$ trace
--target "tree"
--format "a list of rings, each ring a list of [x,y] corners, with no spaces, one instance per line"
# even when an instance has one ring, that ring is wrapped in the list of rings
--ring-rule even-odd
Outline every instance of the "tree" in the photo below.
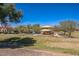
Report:
[[[17,10],[15,6],[15,4],[6,4],[2,3],[1,5],[0,3],[0,21],[1,25],[3,25],[7,26],[7,24],[15,22],[15,23],[20,22],[20,18],[22,17],[22,11],[21,10]]]
[[[72,32],[74,32],[76,28],[77,23],[76,22],[72,20],[70,20],[61,22],[60,23],[61,30],[65,33],[68,32],[68,37],[71,37]]]
[[[39,24],[35,24],[32,26],[32,30],[36,33],[40,33],[40,29],[41,29]]]
[[[28,33],[31,33],[32,29],[32,25],[31,24],[27,24],[27,26],[26,26],[28,30]]]
[[[59,32],[60,31],[61,31],[60,27],[61,26],[58,25],[54,26],[53,31]]]
[[[16,26],[15,28],[15,32],[20,33],[24,33],[26,30],[25,26],[21,26],[23,25],[19,26]]]

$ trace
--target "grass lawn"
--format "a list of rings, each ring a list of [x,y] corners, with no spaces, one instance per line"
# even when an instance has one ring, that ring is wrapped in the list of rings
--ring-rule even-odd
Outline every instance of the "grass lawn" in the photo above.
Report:
[[[67,53],[73,55],[79,55],[79,40],[78,35],[79,37],[79,32],[74,32],[73,35],[75,38],[69,38],[59,37],[61,38],[54,37],[47,35],[38,35],[34,36],[31,34],[0,34],[0,41],[7,40],[9,38],[16,37],[25,38],[27,37],[34,38],[32,39],[37,41],[33,44],[35,45],[29,46],[24,46],[24,48],[35,49],[39,49],[43,50],[54,51],[58,52]]]

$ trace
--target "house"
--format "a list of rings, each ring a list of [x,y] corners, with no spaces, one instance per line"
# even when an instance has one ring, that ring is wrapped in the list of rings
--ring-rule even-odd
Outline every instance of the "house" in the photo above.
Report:
[[[0,33],[12,33],[14,29],[12,27],[8,26],[1,26],[0,29]]]

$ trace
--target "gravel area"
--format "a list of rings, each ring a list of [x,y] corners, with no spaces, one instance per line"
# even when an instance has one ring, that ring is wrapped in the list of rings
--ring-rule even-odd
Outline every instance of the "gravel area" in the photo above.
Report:
[[[0,49],[0,56],[69,56],[69,54],[61,53],[53,51],[55,52],[51,52],[43,50],[31,49],[20,48],[14,49],[10,49],[6,48],[8,49]]]

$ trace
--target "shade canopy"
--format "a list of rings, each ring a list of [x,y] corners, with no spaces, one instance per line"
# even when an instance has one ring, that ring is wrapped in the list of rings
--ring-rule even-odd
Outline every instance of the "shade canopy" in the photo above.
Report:
[[[51,31],[53,30],[47,29],[43,29],[40,31]]]
[[[52,28],[52,26],[47,25],[45,26],[41,26],[41,28]]]

